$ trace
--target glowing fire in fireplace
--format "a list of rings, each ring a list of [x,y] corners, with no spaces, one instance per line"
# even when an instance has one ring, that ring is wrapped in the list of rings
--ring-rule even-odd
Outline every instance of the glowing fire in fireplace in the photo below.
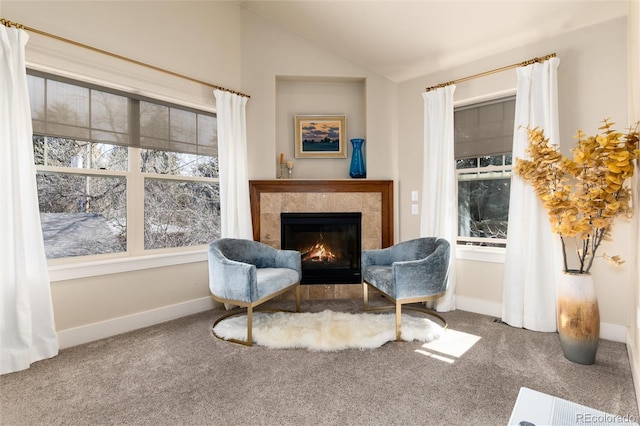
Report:
[[[331,262],[336,260],[336,255],[334,254],[321,243],[319,242],[314,244],[314,245],[303,251],[301,257],[303,262]]]

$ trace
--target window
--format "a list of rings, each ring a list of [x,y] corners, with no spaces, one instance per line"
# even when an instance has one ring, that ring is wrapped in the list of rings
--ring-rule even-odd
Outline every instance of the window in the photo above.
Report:
[[[219,236],[220,222],[220,203],[218,175],[216,118],[214,114],[137,96],[29,70],[28,78],[34,134],[33,144],[41,219],[47,259],[122,253],[138,255],[154,249],[172,250],[206,244]]]
[[[455,145],[455,153],[458,184],[458,244],[498,247],[505,247],[506,243],[512,161],[512,148],[515,108],[515,98],[508,98],[457,108],[454,113]]]

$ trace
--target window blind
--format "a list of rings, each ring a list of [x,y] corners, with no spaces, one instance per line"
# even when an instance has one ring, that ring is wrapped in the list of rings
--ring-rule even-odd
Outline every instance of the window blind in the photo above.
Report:
[[[158,150],[213,156],[217,156],[217,122],[215,114],[204,112],[181,106],[154,100],[48,74],[29,70],[28,81],[34,134]]]
[[[454,153],[456,159],[503,154],[512,152],[515,109],[515,97],[509,97],[467,107],[456,108],[454,112],[454,136],[455,140]]]

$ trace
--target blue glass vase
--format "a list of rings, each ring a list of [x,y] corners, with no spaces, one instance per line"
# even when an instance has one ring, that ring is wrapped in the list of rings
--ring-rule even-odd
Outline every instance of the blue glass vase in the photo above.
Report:
[[[350,139],[353,146],[353,150],[349,174],[352,178],[366,178],[366,169],[362,152],[362,146],[365,141],[366,140],[357,138],[355,139]]]

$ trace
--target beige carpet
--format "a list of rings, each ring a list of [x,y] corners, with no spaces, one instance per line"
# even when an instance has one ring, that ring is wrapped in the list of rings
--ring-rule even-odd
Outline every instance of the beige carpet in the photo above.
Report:
[[[354,349],[332,352],[313,352],[303,349],[270,349],[259,346],[246,347],[216,339],[211,332],[211,324],[224,310],[215,310],[62,351],[56,358],[35,363],[29,370],[0,376],[0,425],[385,425],[506,425],[521,386],[580,403],[609,413],[638,416],[626,347],[619,343],[602,340],[594,366],[575,365],[563,358],[556,333],[540,333],[509,327],[486,316],[457,311],[444,314],[449,324],[447,332],[453,339],[439,339],[431,343],[411,342],[390,342],[377,349],[365,351]],[[362,310],[362,301],[303,301],[303,312],[330,310],[357,312]]]

